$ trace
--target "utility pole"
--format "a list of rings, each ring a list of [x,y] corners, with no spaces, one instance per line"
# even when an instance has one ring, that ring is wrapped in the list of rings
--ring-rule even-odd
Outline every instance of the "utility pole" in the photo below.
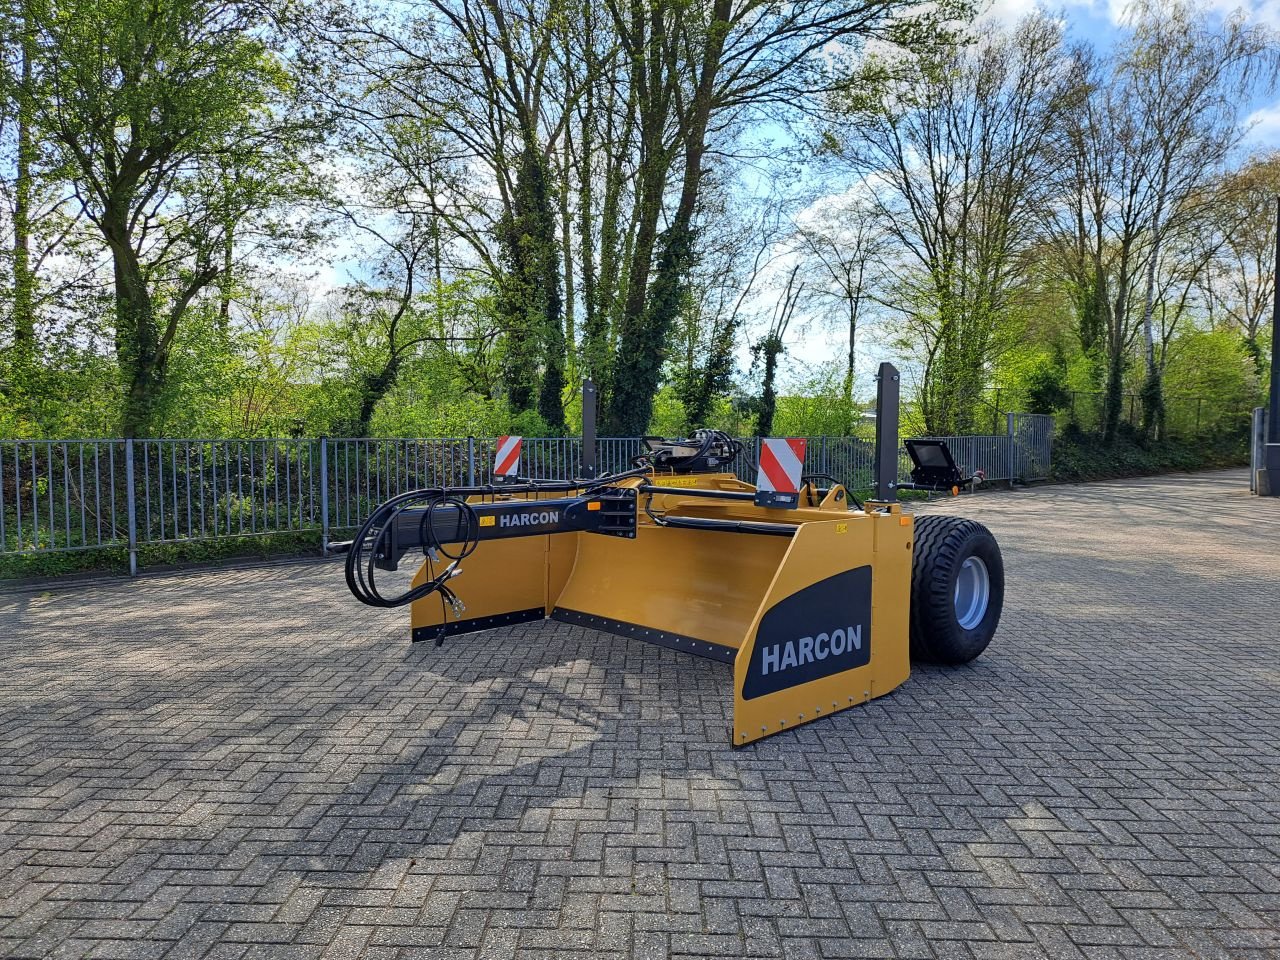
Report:
[[[1259,495],[1280,497],[1280,197],[1277,197],[1276,270],[1275,276],[1276,288],[1273,294],[1273,310],[1270,390],[1266,436],[1261,468],[1257,478],[1257,488]]]

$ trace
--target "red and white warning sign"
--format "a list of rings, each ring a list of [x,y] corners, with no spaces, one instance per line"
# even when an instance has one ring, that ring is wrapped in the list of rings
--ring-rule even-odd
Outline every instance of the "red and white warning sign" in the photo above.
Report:
[[[761,441],[756,503],[763,506],[782,507],[797,507],[806,446],[806,440],[802,438],[768,438]]]
[[[517,476],[519,469],[522,444],[522,436],[502,436],[497,439],[493,472],[495,476],[504,478]]]

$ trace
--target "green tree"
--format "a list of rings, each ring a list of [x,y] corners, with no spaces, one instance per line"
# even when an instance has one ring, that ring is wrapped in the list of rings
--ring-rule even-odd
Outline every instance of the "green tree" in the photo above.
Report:
[[[1119,56],[1116,81],[1128,94],[1128,105],[1142,138],[1143,159],[1135,185],[1145,201],[1148,250],[1143,288],[1143,324],[1145,376],[1142,388],[1144,430],[1149,436],[1163,433],[1165,414],[1162,377],[1155,323],[1165,255],[1182,232],[1199,232],[1205,215],[1204,207],[1215,195],[1208,187],[1244,134],[1239,122],[1241,105],[1273,84],[1280,48],[1270,30],[1248,25],[1240,14],[1220,24],[1181,0],[1159,3],[1149,0],[1131,9],[1135,34]]]
[[[896,1],[800,0],[782,5],[763,0],[716,0],[700,5],[678,0],[656,3],[633,2],[615,9],[615,29],[631,62],[631,87],[638,113],[635,224],[625,275],[627,286],[618,318],[608,406],[609,429],[623,435],[646,430],[670,337],[697,257],[699,201],[714,149],[727,159],[735,155],[734,124],[816,110],[838,82],[823,60],[860,55],[869,40],[885,40],[907,50],[920,51],[951,41],[950,23],[971,9],[963,0],[925,7]],[[666,228],[658,230],[665,213]]]
[[[856,348],[859,330],[868,306],[878,298],[877,282],[880,278],[877,266],[891,254],[887,233],[874,208],[865,202],[852,201],[841,204],[826,204],[801,227],[797,237],[813,287],[811,296],[820,307],[830,306],[839,312],[847,333],[847,343],[841,405],[851,417],[840,432],[851,433],[857,413],[854,403]]]
[[[564,432],[563,396],[565,356],[559,251],[549,172],[543,155],[533,146],[525,146],[520,155],[511,208],[500,222],[498,234],[505,271],[499,277],[498,311],[507,342],[504,371],[508,402],[516,413],[535,408],[554,432]]]
[[[390,191],[360,188],[370,213],[414,218],[430,230],[438,287],[445,272],[484,274],[495,295],[488,311],[502,332],[503,390],[514,413],[536,411],[555,431],[564,430],[564,391],[567,356],[564,292],[570,285],[564,186],[557,181],[569,114],[578,82],[557,57],[556,41],[571,13],[564,0],[464,3],[453,0],[430,0],[420,8],[393,14],[370,8],[344,8],[315,37],[345,68],[333,98],[346,126],[361,141],[354,151],[378,180],[393,183]]]
[[[1225,178],[1215,193],[1212,205],[1215,232],[1220,242],[1215,256],[1201,281],[1208,303],[1210,320],[1237,330],[1261,377],[1265,371],[1263,345],[1267,327],[1271,319],[1276,278],[1275,271],[1277,200],[1280,195],[1280,153],[1274,153],[1253,158]]]
[[[0,221],[6,234],[0,257],[0,341],[9,347],[0,354],[0,389],[14,405],[42,404],[39,394],[52,386],[43,355],[61,355],[59,340],[73,324],[82,335],[87,324],[73,322],[93,312],[84,308],[88,294],[84,282],[93,269],[80,254],[76,217],[68,213],[73,205],[58,158],[37,124],[34,62],[37,54],[34,12],[26,0],[0,0],[0,135]],[[41,316],[62,310],[62,329],[56,331],[40,325]],[[58,268],[50,268],[57,254]]]
[[[12,217],[12,340],[16,365],[20,369],[29,367],[35,356],[35,274],[31,260],[32,212],[36,154],[32,125],[33,86],[32,81],[32,61],[35,54],[35,35],[31,13],[19,3],[3,20],[2,35],[13,43],[5,45],[16,52],[17,64],[5,64],[9,73],[5,99],[13,105],[11,117],[14,130],[14,167]]]
[[[780,299],[777,304],[767,333],[756,345],[753,352],[762,365],[762,386],[757,408],[756,435],[764,437],[771,434],[778,401],[776,379],[779,359],[785,348],[785,336],[804,291],[803,281],[797,281],[801,266],[797,264],[789,274]]]
[[[270,26],[257,5],[187,0],[157,0],[146,5],[124,0],[25,0],[35,31],[33,112],[43,133],[52,138],[68,168],[83,213],[96,229],[110,256],[114,290],[114,341],[125,393],[120,428],[126,436],[144,435],[153,428],[153,413],[163,391],[176,336],[191,304],[217,279],[224,265],[227,231],[235,224],[239,243],[281,239],[287,231],[268,215],[306,193],[309,182],[307,156],[318,127],[297,94],[288,62],[270,39]]]
[[[868,182],[882,222],[906,255],[896,274],[900,302],[906,304],[907,334],[922,362],[920,405],[928,431],[941,434],[969,432],[973,428],[992,361],[1017,338],[1011,322],[1034,237],[1034,212],[1043,197],[1055,159],[1048,146],[1067,87],[1061,24],[1044,15],[1033,15],[1008,32],[989,27],[972,45],[946,48],[911,60],[872,58],[851,76],[838,101],[850,123],[831,134],[838,150]]]

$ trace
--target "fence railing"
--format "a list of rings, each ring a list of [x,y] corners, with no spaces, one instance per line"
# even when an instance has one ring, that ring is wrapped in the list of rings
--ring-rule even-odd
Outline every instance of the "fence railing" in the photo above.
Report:
[[[0,556],[116,548],[127,550],[131,571],[136,571],[139,548],[156,545],[282,534],[315,535],[320,543],[359,525],[377,505],[400,492],[430,486],[486,484],[491,478],[495,441],[481,438],[394,439],[216,439],[0,441]],[[1009,414],[1006,434],[947,438],[958,463],[969,473],[981,469],[989,480],[1038,480],[1049,475],[1052,417]],[[829,476],[855,490],[873,486],[874,438],[869,426],[865,435],[808,438],[805,472]],[[578,474],[582,456],[581,438],[524,438],[520,474],[547,479],[568,479]],[[644,448],[640,438],[599,438],[596,461],[600,472],[623,471]],[[747,439],[735,470],[741,478],[754,483],[759,461],[759,439]],[[906,479],[910,463],[900,449],[899,476]]]
[[[1248,412],[1234,400],[1211,396],[1175,393],[1164,394],[1166,436],[1185,440],[1218,434],[1227,429],[1235,429]],[[1073,424],[1084,430],[1101,432],[1104,427],[1106,394],[1102,391],[1069,390],[1064,394],[1061,405],[1054,415],[1056,423],[1061,427]],[[1026,390],[1006,388],[992,388],[983,395],[983,417],[989,418],[994,432],[998,431],[1006,416],[1005,411],[1029,404],[1032,398]],[[1125,390],[1119,397],[1118,421],[1136,429],[1141,427],[1143,412],[1141,394]]]

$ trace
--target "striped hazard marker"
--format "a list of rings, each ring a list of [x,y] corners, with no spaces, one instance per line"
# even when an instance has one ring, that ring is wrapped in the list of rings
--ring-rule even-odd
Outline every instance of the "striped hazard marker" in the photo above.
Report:
[[[497,439],[493,472],[495,479],[504,479],[514,477],[518,474],[522,447],[522,436],[502,436]]]
[[[768,438],[762,440],[755,503],[761,506],[780,508],[794,508],[798,506],[800,486],[807,440],[800,438]]]

